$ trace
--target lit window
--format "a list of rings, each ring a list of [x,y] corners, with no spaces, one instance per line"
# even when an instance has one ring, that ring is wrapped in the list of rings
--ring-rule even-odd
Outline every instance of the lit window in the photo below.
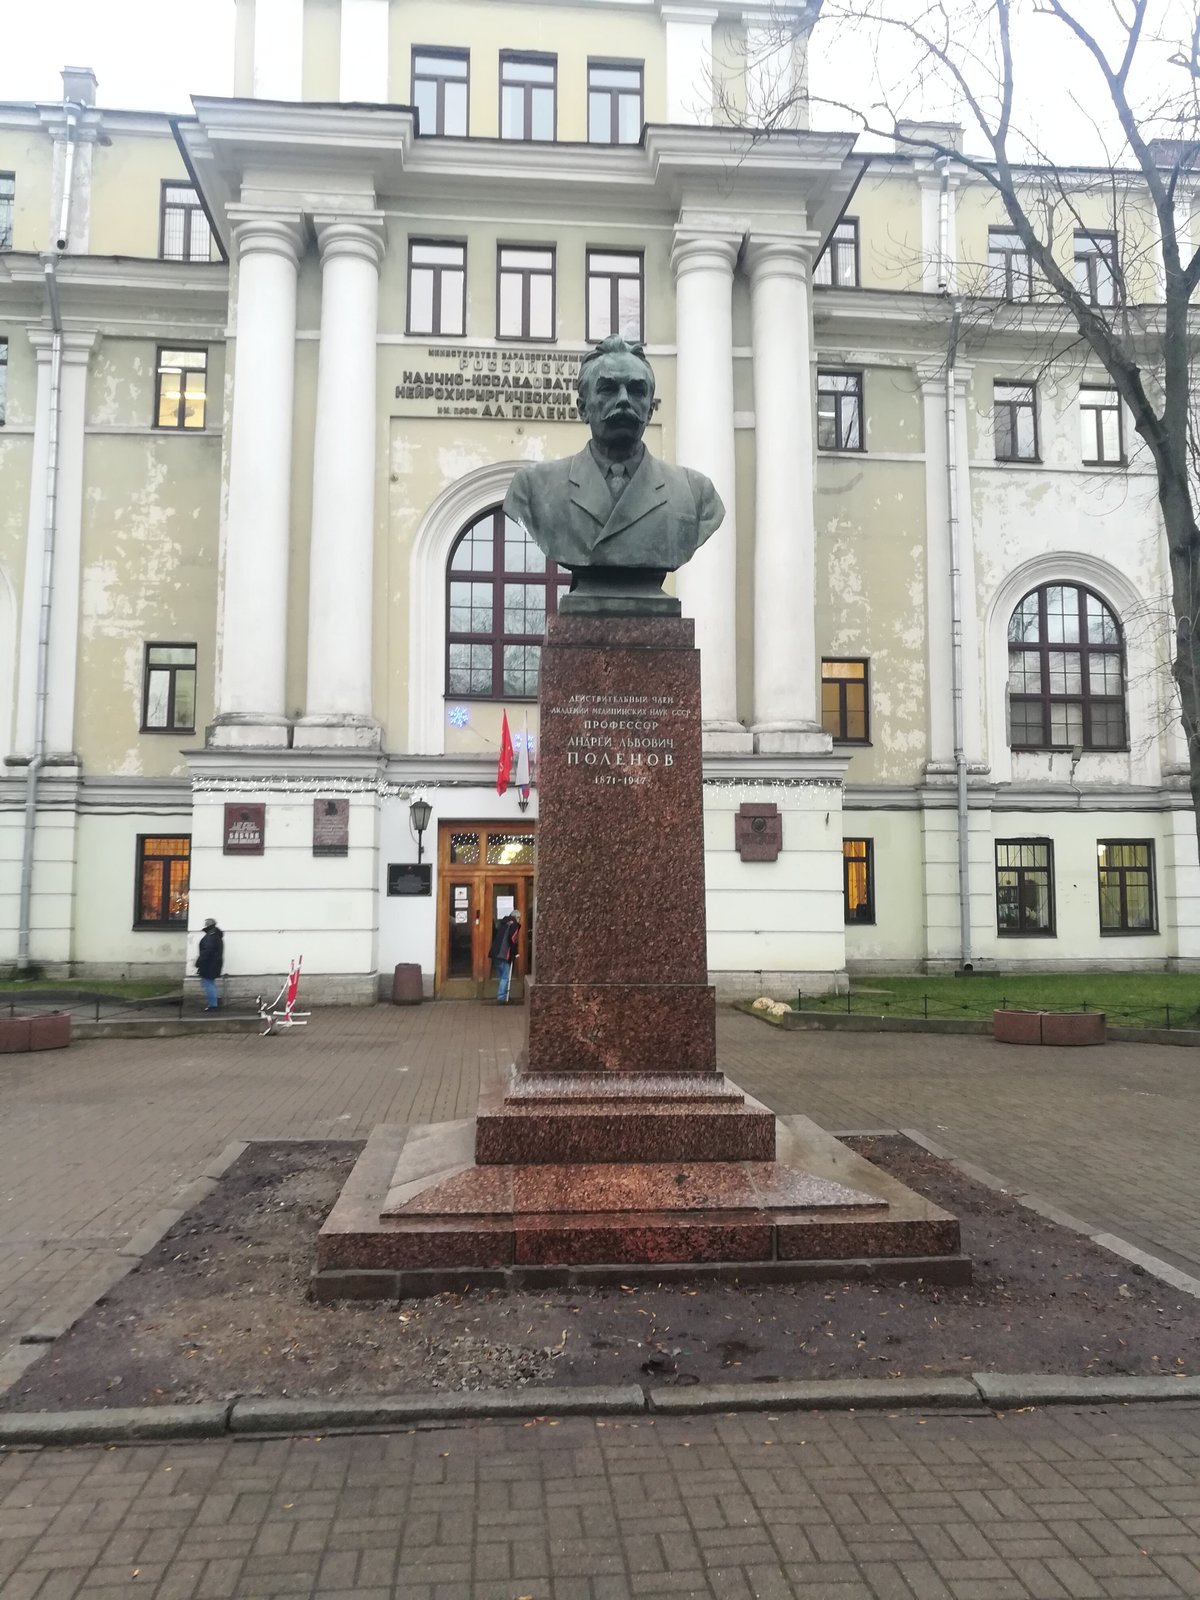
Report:
[[[212,239],[209,223],[195,190],[189,185],[165,181],[162,187],[160,227],[160,257],[165,260],[192,262],[210,260]]]
[[[856,218],[845,217],[837,224],[824,250],[815,265],[813,277],[815,285],[834,287],[857,287],[859,283],[859,224]]]
[[[822,726],[838,742],[869,743],[868,684],[868,662],[862,659],[841,660],[823,659],[822,664]]]
[[[1119,395],[1115,389],[1108,387],[1083,387],[1080,391],[1081,448],[1083,463],[1087,465],[1119,465],[1124,463],[1123,426]]]
[[[137,841],[137,873],[135,897],[135,927],[150,928],[172,925],[186,927],[189,907],[190,836],[164,837],[139,835]]]
[[[1053,866],[1052,846],[1050,840],[1011,840],[996,842],[996,887],[998,932],[1002,935],[1054,935]]]
[[[831,451],[853,451],[863,449],[863,374],[818,370],[817,379],[817,410],[818,448]]]
[[[418,130],[421,135],[467,136],[469,123],[469,52],[420,48],[412,52],[412,101],[418,113]]]
[[[874,924],[875,920],[873,873],[873,839],[843,839],[843,852],[844,919],[846,923]]]
[[[155,426],[164,429],[203,429],[205,425],[207,369],[207,352],[202,349],[169,349],[160,347],[158,357]]]
[[[993,415],[995,458],[1001,461],[1036,461],[1038,457],[1038,438],[1036,404],[1036,386],[1033,382],[995,382],[993,389]]]
[[[589,250],[587,254],[587,339],[595,344],[610,336],[617,335],[631,342],[640,342],[643,337],[643,256],[639,253],[620,253]]]
[[[447,695],[497,700],[536,699],[542,645],[548,616],[556,613],[558,596],[570,584],[570,573],[549,561],[521,526],[497,507],[467,527],[454,546],[447,568]]]
[[[1009,696],[1011,745],[1015,749],[1121,749],[1126,743],[1122,634],[1115,614],[1096,595],[1079,586],[1048,584],[1030,593],[1019,603],[1009,623]]]
[[[1152,933],[1157,931],[1154,873],[1154,846],[1150,841],[1100,841],[1097,845],[1100,929],[1102,933]]]
[[[414,240],[410,242],[408,312],[408,333],[415,335],[461,336],[465,330],[465,245],[447,242]]]
[[[588,68],[588,137],[590,142],[604,144],[637,144],[640,139],[643,120],[643,67],[641,63],[590,61]]]
[[[194,731],[195,725],[197,647],[193,644],[147,644],[145,648],[142,718],[142,731]]]
[[[555,253],[553,248],[522,248],[500,246],[498,254],[498,337],[550,340],[555,337]]]
[[[501,105],[500,136],[504,139],[524,141],[553,141],[556,136],[556,89],[557,59],[554,55],[536,54],[523,55],[501,53]]]

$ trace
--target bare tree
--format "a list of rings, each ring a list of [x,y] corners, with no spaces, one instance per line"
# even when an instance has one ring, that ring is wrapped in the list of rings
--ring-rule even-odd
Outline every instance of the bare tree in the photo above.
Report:
[[[1191,193],[1200,187],[1200,17],[1186,0],[826,0],[817,29],[853,30],[873,66],[876,97],[869,106],[823,96],[813,98],[902,147],[963,166],[995,192],[1037,272],[1031,299],[1049,300],[1063,311],[1064,333],[1090,351],[1122,398],[1151,459],[1169,556],[1174,633],[1171,665],[1188,749],[1191,791],[1200,827],[1200,423],[1193,382],[1200,327],[1191,315],[1200,277],[1200,250],[1190,238]],[[1063,87],[1092,123],[1105,167],[1088,171],[1053,161],[1018,120],[1028,56],[1014,46],[1014,23],[1044,30],[1043,48],[1063,61]],[[1095,231],[1095,193],[1104,191],[1121,253],[1112,263],[1113,293],[1100,295],[1062,250],[1064,230]],[[973,125],[987,152],[980,157],[958,147],[946,130],[909,120],[915,102],[926,107],[931,97]],[[792,93],[746,107],[746,120],[767,130],[806,122],[806,82]],[[794,5],[778,4],[770,30],[759,30],[757,48],[767,55],[812,29],[812,13],[797,18]],[[1131,262],[1153,257],[1162,298],[1131,293]]]

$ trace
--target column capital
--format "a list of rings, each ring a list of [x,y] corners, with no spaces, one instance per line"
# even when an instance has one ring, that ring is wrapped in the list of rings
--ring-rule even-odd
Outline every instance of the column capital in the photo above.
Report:
[[[944,397],[947,371],[946,363],[943,359],[919,361],[915,366],[916,377],[923,396],[930,392],[936,397]],[[970,382],[973,368],[971,363],[956,362],[954,372],[956,394],[961,400],[965,395]]]
[[[317,235],[322,265],[334,257],[355,257],[366,261],[377,269],[381,263],[385,249],[385,226],[382,214],[377,212],[349,215],[341,214],[315,214],[313,220]]]
[[[660,0],[660,14],[665,22],[677,22],[701,24],[715,24],[719,16],[719,12],[716,6],[697,3],[689,3],[689,0]]]
[[[820,235],[814,231],[793,235],[751,235],[746,248],[745,258],[752,282],[772,277],[792,278],[807,282],[812,264],[820,245]]]
[[[703,229],[680,224],[675,229],[671,258],[676,280],[691,271],[704,270],[724,273],[731,278],[738,258],[743,237],[741,230]]]
[[[98,342],[100,335],[95,331],[64,330],[62,334],[62,358],[64,365],[87,365],[92,351]],[[27,335],[34,350],[39,364],[48,364],[51,360],[54,335],[52,330],[45,328],[27,329]]]
[[[228,208],[228,214],[233,230],[239,261],[254,253],[278,254],[296,264],[303,250],[305,238],[303,215],[297,211],[266,212],[257,208],[235,203]]]

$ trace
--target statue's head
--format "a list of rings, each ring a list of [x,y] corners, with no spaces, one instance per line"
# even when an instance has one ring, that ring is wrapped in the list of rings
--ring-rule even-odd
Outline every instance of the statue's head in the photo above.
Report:
[[[593,437],[601,448],[610,445],[628,448],[641,439],[653,410],[655,391],[654,373],[640,345],[631,345],[619,337],[609,337],[583,359],[578,376],[577,401],[580,414],[589,424]]]

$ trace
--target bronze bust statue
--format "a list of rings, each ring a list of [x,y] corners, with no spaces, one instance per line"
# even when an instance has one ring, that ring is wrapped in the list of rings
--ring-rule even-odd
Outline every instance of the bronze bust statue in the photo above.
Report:
[[[722,522],[725,509],[711,481],[698,471],[657,461],[641,442],[654,407],[655,375],[641,348],[615,337],[606,339],[582,360],[578,380],[578,409],[591,428],[591,442],[572,458],[520,468],[509,489],[504,507],[549,558],[573,572],[572,592],[559,603],[563,611],[592,610],[678,611],[678,604],[660,592],[664,572],[683,566]]]

